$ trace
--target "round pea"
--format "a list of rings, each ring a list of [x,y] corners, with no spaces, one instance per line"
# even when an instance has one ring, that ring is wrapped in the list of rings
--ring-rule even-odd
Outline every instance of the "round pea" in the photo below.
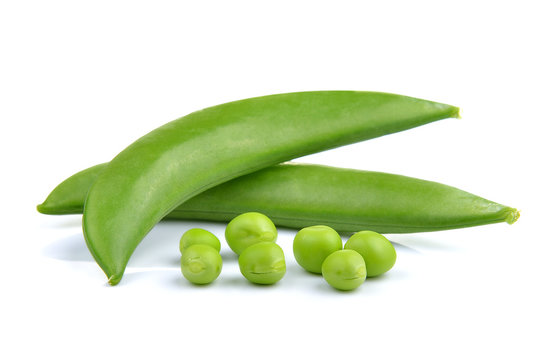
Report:
[[[268,242],[275,243],[277,236],[277,230],[273,222],[266,216],[260,213],[254,212],[249,212],[240,215],[231,220],[227,226],[225,232],[225,237],[228,244],[233,251],[239,255],[247,248],[252,245],[261,242]]]
[[[389,240],[382,235],[372,231],[360,231],[349,238],[344,247],[346,249],[351,249],[357,251],[363,258],[366,264],[367,272],[368,277],[378,276],[386,272],[392,268],[396,261],[396,252],[394,247]]]
[[[353,290],[360,286],[366,278],[366,274],[367,274],[365,261],[359,253],[353,250],[339,250],[329,255],[322,264],[322,274],[327,283],[338,290]]]
[[[208,284],[215,280],[220,274],[222,267],[222,258],[216,249],[208,245],[202,244],[194,244],[186,249],[183,253],[181,259],[181,270],[184,277],[192,283],[197,284]]]
[[[214,248],[219,252],[221,249],[221,245],[219,239],[215,235],[208,231],[203,229],[198,228],[194,228],[185,232],[182,236],[180,240],[180,252],[183,253],[186,249],[192,245],[197,244],[203,244],[208,245]]]
[[[296,261],[306,270],[313,273],[321,273],[323,261],[332,253],[342,249],[342,240],[338,233],[333,229],[327,226],[321,225],[302,228],[296,235],[293,242],[293,250]]]
[[[239,258],[239,265],[241,272],[246,279],[253,283],[260,284],[273,284],[280,280],[284,275],[286,271],[285,257],[281,247],[275,243],[269,242],[260,242],[246,248],[241,254]]]

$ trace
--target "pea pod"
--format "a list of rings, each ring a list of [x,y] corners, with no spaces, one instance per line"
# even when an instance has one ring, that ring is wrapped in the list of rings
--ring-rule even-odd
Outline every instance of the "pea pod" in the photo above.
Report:
[[[277,225],[297,229],[318,224],[325,224],[338,231],[347,232],[370,230],[385,233],[407,233],[445,230],[503,222],[514,223],[520,215],[516,209],[499,204],[447,185],[400,175],[338,168],[316,165],[286,163],[277,165],[231,180],[206,191],[183,203],[166,216],[172,219],[208,220],[228,222],[239,214],[255,211],[265,214]],[[75,174],[57,186],[38,209],[43,214],[82,214],[84,200],[88,190],[105,165],[101,164]]]
[[[83,230],[88,248],[113,285],[120,281],[127,263],[135,248],[156,223],[180,204],[198,194],[223,182],[293,158],[411,128],[444,118],[458,116],[458,108],[448,105],[386,93],[346,91],[321,91],[273,95],[232,102],[197,111],[154,130],[127,147],[109,163],[90,188],[84,205]]]

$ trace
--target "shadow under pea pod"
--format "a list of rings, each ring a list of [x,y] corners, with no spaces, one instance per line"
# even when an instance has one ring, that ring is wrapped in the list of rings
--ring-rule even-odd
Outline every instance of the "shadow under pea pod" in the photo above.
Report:
[[[440,234],[437,234],[437,236],[431,237],[425,234],[388,234],[387,237],[391,242],[397,251],[404,251],[409,253],[420,254],[424,253],[424,251],[435,251],[454,252],[459,250],[456,246],[449,242],[443,241]]]
[[[189,229],[193,225],[183,222],[162,222],[155,226],[146,237],[144,241],[139,245],[130,260],[129,265],[135,267],[179,267],[181,257],[179,247],[179,240],[184,232]],[[94,260],[86,245],[83,234],[81,231],[79,233],[66,237],[45,246],[42,251],[43,255],[55,259],[67,261],[82,261],[93,262]]]
[[[88,249],[84,240],[83,234],[80,232],[61,239],[47,245],[42,250],[42,254],[50,258],[67,261],[88,261],[93,262],[94,260]]]

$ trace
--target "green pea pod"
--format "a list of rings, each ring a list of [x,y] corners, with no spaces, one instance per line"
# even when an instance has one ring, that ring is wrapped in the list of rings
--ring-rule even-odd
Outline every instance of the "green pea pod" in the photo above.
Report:
[[[84,205],[83,230],[88,248],[113,285],[120,281],[127,263],[135,248],[156,223],[183,202],[208,189],[232,179],[293,158],[407,129],[448,117],[458,117],[458,107],[386,93],[347,91],[318,91],[265,96],[227,103],[195,112],[171,122],[149,133],[132,144],[114,158],[91,186]]]
[[[520,215],[516,209],[504,206],[453,187],[434,182],[394,174],[338,168],[316,165],[286,163],[267,168],[229,181],[206,191],[188,200],[169,213],[166,218],[195,220],[229,221],[239,214],[255,211],[265,214],[277,225],[296,229],[319,224],[325,224],[341,232],[372,230],[383,233],[407,233],[445,230],[503,222],[514,223]],[[81,214],[85,197],[89,188],[106,165],[100,164],[77,173],[58,185],[37,209],[43,214]]]

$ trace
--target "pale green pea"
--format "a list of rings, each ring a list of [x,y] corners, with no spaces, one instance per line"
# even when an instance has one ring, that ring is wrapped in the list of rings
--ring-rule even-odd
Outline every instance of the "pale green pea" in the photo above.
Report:
[[[293,248],[294,256],[299,265],[303,267],[307,271],[320,274],[322,270],[322,263],[331,253],[342,249],[342,240],[338,233],[333,229],[327,226],[320,225],[307,227],[300,230],[296,235],[293,242]]]
[[[365,262],[361,255],[357,252],[353,250],[338,250],[329,255],[322,264],[322,274],[327,283],[338,290],[354,290],[362,284],[366,278],[367,272]]]
[[[228,244],[233,251],[239,255],[248,247],[259,242],[269,242],[274,243],[277,238],[277,230],[273,222],[266,216],[260,213],[254,212],[247,212],[236,217],[230,221],[225,230],[225,237]]]
[[[208,231],[203,229],[198,228],[194,228],[185,232],[182,236],[180,242],[180,252],[183,253],[186,249],[192,245],[197,244],[203,244],[208,245],[214,248],[219,252],[221,249],[221,245],[219,239],[215,235]]]
[[[397,255],[394,247],[388,239],[381,234],[371,231],[361,231],[351,236],[344,246],[345,249],[351,249],[357,251],[363,258],[366,264],[367,272],[368,277],[378,276],[390,270],[395,264]]]
[[[251,282],[258,284],[273,284],[280,280],[284,275],[286,271],[286,267],[284,254],[280,246],[275,243],[269,242],[260,242],[246,248],[239,257],[239,265],[241,272],[245,278]]]
[[[220,274],[222,267],[222,258],[216,249],[208,245],[202,244],[194,244],[186,249],[183,253],[181,259],[181,270],[184,277],[192,283],[197,284],[208,284],[215,280]]]

